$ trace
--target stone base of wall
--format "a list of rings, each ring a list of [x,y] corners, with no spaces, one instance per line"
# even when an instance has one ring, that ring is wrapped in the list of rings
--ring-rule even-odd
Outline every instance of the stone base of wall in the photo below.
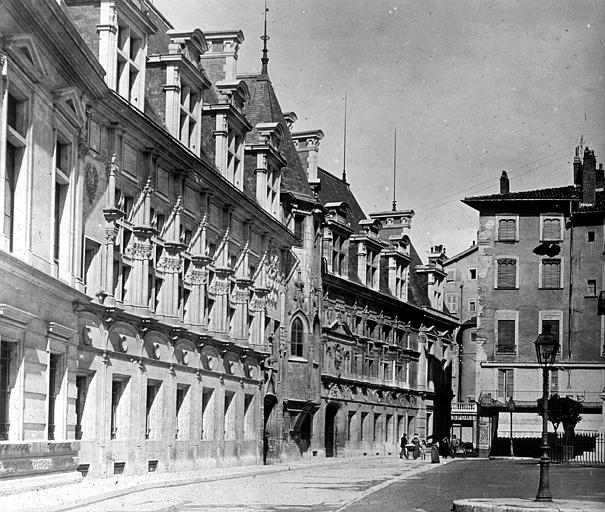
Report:
[[[0,478],[19,477],[52,473],[75,471],[78,464],[78,458],[79,442],[54,442],[45,441],[41,442],[0,443]]]

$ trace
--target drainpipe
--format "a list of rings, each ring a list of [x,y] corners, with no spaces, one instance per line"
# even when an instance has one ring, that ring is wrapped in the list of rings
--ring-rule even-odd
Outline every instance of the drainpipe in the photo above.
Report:
[[[569,261],[569,276],[568,321],[568,362],[571,362],[572,354],[572,322],[573,300],[573,233],[572,210],[572,200],[569,203],[569,212],[570,238]],[[571,372],[569,368],[568,375],[568,380]]]

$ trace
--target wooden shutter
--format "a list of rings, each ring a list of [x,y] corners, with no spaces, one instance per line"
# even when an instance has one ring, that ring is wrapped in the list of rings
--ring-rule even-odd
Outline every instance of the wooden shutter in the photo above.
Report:
[[[513,353],[515,350],[515,320],[498,320],[498,328],[497,351],[503,353]]]
[[[548,218],[543,220],[543,240],[561,240],[561,220],[558,218]]]
[[[554,259],[550,260],[543,260],[542,275],[542,288],[560,288],[560,260]]]
[[[500,219],[498,226],[498,240],[503,241],[516,241],[516,219]]]
[[[497,288],[516,288],[516,260],[507,258],[498,260],[497,277]]]

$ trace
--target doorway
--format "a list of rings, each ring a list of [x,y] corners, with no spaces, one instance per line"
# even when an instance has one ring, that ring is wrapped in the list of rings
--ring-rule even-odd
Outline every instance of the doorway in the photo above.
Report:
[[[334,404],[328,404],[326,408],[325,417],[325,449],[326,457],[333,457],[337,456],[336,443],[337,432],[336,421],[338,410],[338,406]]]

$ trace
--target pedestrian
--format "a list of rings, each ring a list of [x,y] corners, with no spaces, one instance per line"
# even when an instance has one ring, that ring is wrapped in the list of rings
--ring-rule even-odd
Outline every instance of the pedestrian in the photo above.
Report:
[[[423,439],[420,445],[421,459],[426,459],[426,453],[428,449],[427,445],[426,440]]]
[[[453,435],[452,438],[451,444],[452,450],[452,454],[454,458],[455,456],[458,451],[460,446],[460,442],[456,435]]]
[[[440,463],[439,452],[439,444],[440,443],[436,442],[431,446],[431,463]]]
[[[446,458],[451,455],[453,459],[453,455],[451,453],[451,447],[449,439],[446,435],[442,440],[441,451],[441,455],[445,458]]]
[[[415,434],[413,440],[412,438],[413,450],[413,457],[414,459],[418,459],[421,455],[420,446],[420,442],[418,438],[418,434]]]
[[[400,445],[401,449],[400,454],[400,458],[406,457],[404,458],[408,459],[407,447],[406,446],[408,442],[407,439],[406,434],[404,433],[401,438]]]

